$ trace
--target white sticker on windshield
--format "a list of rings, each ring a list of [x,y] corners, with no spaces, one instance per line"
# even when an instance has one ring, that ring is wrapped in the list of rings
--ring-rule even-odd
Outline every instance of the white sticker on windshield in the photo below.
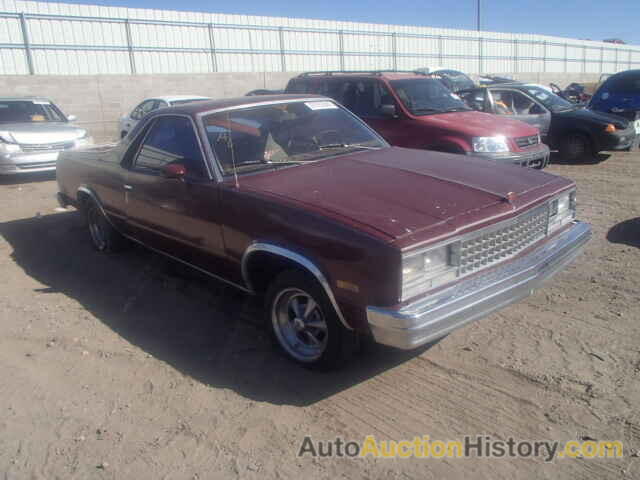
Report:
[[[457,94],[453,93],[451,93],[450,96],[455,99],[460,100],[460,98]]]
[[[319,101],[315,102],[305,102],[305,104],[308,108],[312,110],[333,109],[338,109],[339,107],[332,102],[328,101]]]
[[[50,103],[49,101],[37,100],[33,100],[32,103],[38,105],[50,105]]]

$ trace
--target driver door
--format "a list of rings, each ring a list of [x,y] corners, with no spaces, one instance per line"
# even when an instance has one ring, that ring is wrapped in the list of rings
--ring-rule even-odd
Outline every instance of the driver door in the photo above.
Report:
[[[184,116],[164,115],[152,120],[146,134],[129,166],[124,187],[127,226],[131,236],[149,246],[195,265],[206,266],[206,257],[215,257],[223,253],[221,230],[217,220],[219,213],[217,184],[211,181],[191,118]],[[187,174],[178,178],[166,178],[164,168],[171,164],[184,165]]]
[[[535,100],[527,95],[515,89],[491,89],[490,93],[492,100],[493,113],[525,122],[539,129],[541,137],[545,138],[548,133],[551,121],[551,113],[543,106]]]

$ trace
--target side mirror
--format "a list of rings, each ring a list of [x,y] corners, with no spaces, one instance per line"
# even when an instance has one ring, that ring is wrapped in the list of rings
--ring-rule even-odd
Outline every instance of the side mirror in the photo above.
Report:
[[[380,107],[380,109],[381,113],[385,116],[387,116],[395,118],[397,117],[396,106],[392,104],[385,104]]]
[[[72,122],[77,120],[77,116],[75,115],[68,115],[67,118],[68,121],[71,122]]]
[[[180,179],[186,175],[186,167],[182,164],[174,163],[166,165],[162,168],[162,173],[165,178],[172,179]]]

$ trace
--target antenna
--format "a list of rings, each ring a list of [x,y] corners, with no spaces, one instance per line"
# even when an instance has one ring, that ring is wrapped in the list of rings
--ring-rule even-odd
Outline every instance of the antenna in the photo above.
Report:
[[[229,129],[228,138],[229,147],[231,151],[231,155],[235,185],[238,190],[239,188],[239,182],[236,168],[235,155],[234,144],[232,135],[231,124],[229,113],[227,110],[226,114],[227,120],[227,124]]]

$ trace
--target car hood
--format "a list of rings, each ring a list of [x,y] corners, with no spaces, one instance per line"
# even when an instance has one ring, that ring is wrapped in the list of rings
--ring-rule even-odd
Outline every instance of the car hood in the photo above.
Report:
[[[18,143],[23,144],[37,144],[63,142],[76,139],[84,135],[86,131],[83,129],[68,123],[58,122],[43,122],[41,123],[8,123],[0,124],[0,132],[9,132]]]
[[[492,136],[501,135],[510,138],[534,135],[538,133],[538,129],[521,121],[476,111],[465,111],[461,112],[453,112],[419,116],[415,117],[420,121],[427,123],[431,126],[437,126],[448,130],[452,130],[465,133],[469,136]]]
[[[271,196],[301,205],[347,224],[359,225],[391,242],[410,237],[405,244],[414,244],[421,238],[434,239],[513,214],[545,196],[566,188],[573,183],[569,180],[543,172],[517,166],[503,165],[486,159],[442,153],[393,147],[374,151],[359,152],[327,159],[315,163],[240,178],[239,189]]]
[[[613,124],[618,128],[625,129],[628,127],[629,121],[624,118],[611,114],[596,111],[585,108],[577,108],[579,109],[556,113],[556,115],[568,119],[580,121],[588,121],[596,123],[609,124],[609,123]]]

